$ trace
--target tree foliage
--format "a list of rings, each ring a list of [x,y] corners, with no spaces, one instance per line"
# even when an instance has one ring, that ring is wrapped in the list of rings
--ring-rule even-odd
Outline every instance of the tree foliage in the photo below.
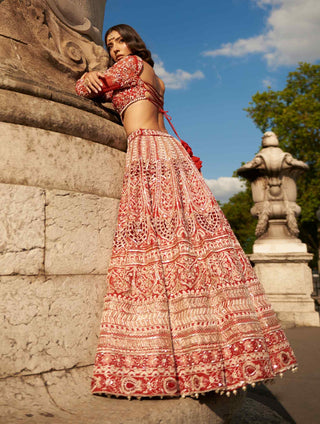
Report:
[[[277,134],[281,148],[309,165],[309,170],[298,179],[298,194],[297,203],[302,207],[301,216],[299,222],[301,237],[309,246],[315,252],[318,246],[316,230],[316,211],[320,204],[320,85],[320,66],[301,62],[295,72],[289,72],[286,86],[283,90],[274,91],[269,88],[264,93],[257,92],[253,97],[246,110],[258,128],[263,132],[270,130]]]
[[[253,244],[255,240],[255,229],[257,221],[250,213],[250,209],[253,204],[251,190],[248,185],[246,190],[238,193],[232,196],[229,201],[222,206],[222,209],[228,220],[232,228],[242,247],[246,253],[251,253]]]

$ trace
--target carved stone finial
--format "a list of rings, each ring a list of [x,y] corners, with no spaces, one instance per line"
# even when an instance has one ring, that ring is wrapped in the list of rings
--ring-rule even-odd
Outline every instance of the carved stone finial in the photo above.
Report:
[[[271,131],[267,131],[269,132],[265,132],[262,138],[262,146],[264,147],[268,147],[272,146],[277,147],[279,146],[279,142],[277,137],[275,133]]]

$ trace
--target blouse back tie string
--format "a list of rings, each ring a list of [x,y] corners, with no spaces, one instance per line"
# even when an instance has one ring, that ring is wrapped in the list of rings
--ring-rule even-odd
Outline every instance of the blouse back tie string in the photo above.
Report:
[[[156,106],[161,114],[163,114],[171,127],[174,133],[177,137],[193,161],[198,170],[200,171],[202,166],[202,162],[199,157],[194,156],[191,147],[185,141],[181,139],[172,123],[172,118],[167,111],[163,109],[163,99],[155,88],[150,83],[145,81],[140,78],[144,85],[147,91],[151,94],[152,98],[146,97],[147,101],[148,100]]]

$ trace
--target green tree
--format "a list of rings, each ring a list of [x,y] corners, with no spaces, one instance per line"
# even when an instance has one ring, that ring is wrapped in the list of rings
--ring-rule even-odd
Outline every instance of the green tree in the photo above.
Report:
[[[222,205],[222,209],[228,220],[232,228],[242,247],[246,253],[251,253],[253,244],[255,239],[255,229],[257,221],[250,213],[250,209],[253,204],[251,190],[248,185],[245,191],[242,191],[234,195],[230,198],[228,202]]]
[[[299,219],[300,236],[308,245],[313,252],[317,251],[318,242],[316,228],[317,224],[316,211],[320,204],[320,80],[320,66],[301,62],[295,72],[289,72],[286,86],[283,90],[274,91],[269,88],[263,93],[258,92],[253,96],[248,108],[245,109],[256,125],[263,132],[270,130],[277,134],[282,149],[290,153],[296,158],[305,161],[309,166],[309,170],[298,179],[298,195],[297,202],[302,208],[301,215]]]

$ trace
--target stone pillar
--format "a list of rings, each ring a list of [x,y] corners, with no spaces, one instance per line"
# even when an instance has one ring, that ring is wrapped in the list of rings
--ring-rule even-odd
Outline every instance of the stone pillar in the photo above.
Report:
[[[125,133],[111,107],[103,108],[85,99],[78,98],[74,91],[76,77],[99,60],[104,67],[107,59],[106,52],[93,39],[99,32],[94,23],[93,11],[90,18],[82,18],[87,24],[86,34],[78,16],[72,17],[71,5],[75,6],[75,1],[5,0],[0,3],[0,55],[1,63],[0,82],[0,243],[1,315],[4,319],[0,344],[1,368],[0,377],[31,375],[52,370],[92,364],[99,327],[100,314],[105,288],[105,276],[110,254],[125,161],[126,139]],[[81,1],[82,6],[89,11],[88,1]],[[105,1],[100,3],[103,13]]]
[[[319,315],[315,310],[314,300],[310,297],[313,290],[312,273],[307,263],[312,259],[312,254],[308,253],[306,245],[297,237],[299,233],[296,218],[300,213],[300,208],[296,203],[296,186],[295,179],[308,167],[303,162],[296,160],[288,153],[283,152],[279,147],[279,143],[275,133],[268,132],[263,136],[262,148],[255,158],[240,168],[237,172],[251,182],[253,197],[255,204],[251,210],[252,215],[258,217],[258,222],[256,230],[257,239],[254,244],[250,259],[254,264],[255,270],[278,317],[284,327],[299,326],[319,326]]]

